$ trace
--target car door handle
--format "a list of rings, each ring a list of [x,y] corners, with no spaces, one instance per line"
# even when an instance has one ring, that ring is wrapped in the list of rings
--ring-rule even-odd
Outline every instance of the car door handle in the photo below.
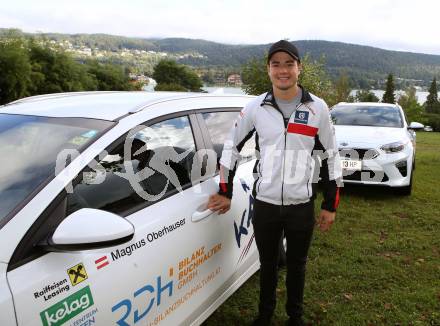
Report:
[[[203,219],[208,217],[209,216],[215,212],[209,209],[207,209],[205,210],[200,212],[198,211],[194,212],[192,216],[192,220],[193,222],[197,222]]]

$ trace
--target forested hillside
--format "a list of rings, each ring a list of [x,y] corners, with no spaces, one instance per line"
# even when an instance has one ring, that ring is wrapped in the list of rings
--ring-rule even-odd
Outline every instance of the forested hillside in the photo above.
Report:
[[[403,87],[408,83],[423,86],[427,86],[433,78],[440,75],[440,55],[433,55],[385,50],[368,46],[317,40],[299,40],[294,42],[299,48],[302,54],[309,54],[314,60],[325,56],[325,66],[332,77],[337,77],[343,70],[360,87],[374,86],[381,87],[381,82],[385,80],[386,74],[391,73],[397,78],[397,83],[402,78]],[[177,38],[151,39],[134,38],[102,34],[23,34],[27,37],[42,38],[59,42],[67,41],[76,46],[84,46],[94,49],[116,52],[124,49],[163,52],[174,54],[180,54],[191,53],[196,55],[183,56],[177,61],[196,67],[219,67],[238,69],[251,58],[264,56],[270,44],[250,45],[231,45],[202,40]],[[0,36],[5,34],[8,30],[0,29]]]

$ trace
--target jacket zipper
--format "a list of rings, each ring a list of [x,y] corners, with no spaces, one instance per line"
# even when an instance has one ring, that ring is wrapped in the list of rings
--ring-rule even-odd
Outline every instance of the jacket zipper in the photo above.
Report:
[[[283,155],[282,174],[282,182],[281,201],[281,205],[284,206],[284,179],[285,159],[285,154],[287,139],[287,135],[288,125],[290,120],[293,113],[294,112],[303,105],[303,103],[299,103],[295,108],[295,109],[290,116],[286,124],[285,121],[284,116],[281,110],[277,107],[275,108],[281,115],[283,120],[284,126],[284,146]]]

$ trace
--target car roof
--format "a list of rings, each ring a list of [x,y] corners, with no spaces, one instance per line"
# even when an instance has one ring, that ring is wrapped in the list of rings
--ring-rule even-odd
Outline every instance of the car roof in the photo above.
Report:
[[[116,120],[131,113],[137,112],[155,104],[167,101],[202,98],[231,98],[235,97],[244,98],[250,98],[250,96],[244,95],[212,94],[181,92],[155,92],[133,91],[131,92],[77,92],[42,95],[24,98],[0,107],[0,113],[31,115],[51,117],[78,117],[108,120]]]
[[[334,106],[354,106],[352,105],[361,106],[368,106],[387,107],[398,107],[398,105],[396,104],[391,103],[373,102],[341,102],[339,103],[338,103]]]

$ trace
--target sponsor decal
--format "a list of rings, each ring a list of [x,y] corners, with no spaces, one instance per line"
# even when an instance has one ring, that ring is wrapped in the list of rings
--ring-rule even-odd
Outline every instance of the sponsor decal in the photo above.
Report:
[[[95,265],[97,269],[98,270],[108,265],[109,263],[107,256],[103,256],[101,257],[96,260],[95,261]]]
[[[146,241],[145,239],[142,239],[124,248],[116,249],[117,250],[111,252],[111,255],[112,261],[115,261],[126,256],[131,256],[132,253],[138,249],[139,249],[145,246],[147,242]]]
[[[44,311],[40,312],[41,319],[44,326],[58,326],[63,324],[95,304],[94,303],[93,298],[89,286],[86,287],[76,292],[59,302],[53,305]]]
[[[195,283],[199,275],[199,267],[219,252],[222,248],[222,243],[217,243],[208,250],[203,246],[195,250],[189,255],[179,260],[175,274],[175,266],[169,267],[167,276],[161,275],[158,276],[133,292],[132,296],[121,300],[111,308],[112,313],[116,314],[118,319],[115,324],[122,326],[132,325],[153,314],[154,311],[157,311],[162,302],[172,297],[175,291],[176,286],[180,290],[185,286]],[[221,271],[218,267],[217,270],[201,281],[193,288],[166,309],[165,313],[155,317],[151,317],[153,321],[151,324],[155,325],[165,318],[179,306],[187,300],[216,276]]]
[[[254,198],[252,195],[249,187],[244,180],[240,179],[240,181],[244,191],[249,194],[248,199],[249,197],[248,208],[243,211],[239,226],[234,220],[234,230],[237,244],[240,249],[241,247],[241,242],[242,236],[246,237],[249,233],[248,229],[249,230],[253,216],[254,208]],[[246,257],[249,251],[254,240],[254,232],[251,236],[243,247],[241,254],[237,263],[238,264]],[[247,219],[245,218],[247,213]],[[244,224],[246,219],[246,225]]]
[[[152,233],[147,234],[146,238],[148,242],[153,242],[153,241],[158,239],[179,228],[185,224],[186,219],[185,218],[179,221],[178,221],[172,225],[166,226],[165,225],[162,229],[155,232],[150,232]]]
[[[198,274],[198,268],[214,255],[219,252],[222,248],[222,244],[218,243],[206,252],[205,251],[205,247],[203,246],[192,253],[191,256],[186,257],[179,262],[178,267],[178,289],[180,289],[184,286],[191,282]]]
[[[98,309],[96,308],[94,309],[77,319],[73,321],[70,325],[73,326],[88,326],[92,325],[96,323],[96,319],[95,316],[98,311]]]
[[[244,180],[240,179],[241,184],[244,191],[249,194],[249,196],[248,209],[245,209],[242,214],[241,221],[240,219],[240,224],[237,224],[235,220],[234,223],[234,229],[236,241],[239,248],[241,248],[241,238],[244,234],[244,236],[248,235],[248,230],[250,226],[252,219],[253,215],[254,199],[252,195],[249,187]],[[245,221],[246,221],[246,225],[245,226]],[[246,219],[246,215],[247,215],[247,219]]]
[[[309,113],[310,112],[304,111],[296,111],[295,113],[294,122],[297,123],[306,124],[308,123]]]
[[[45,286],[39,291],[34,292],[34,299],[38,299],[42,297],[45,301],[47,301],[53,298],[62,293],[67,292],[71,289],[68,283],[67,278],[64,279],[59,281],[57,281],[52,283]]]
[[[150,282],[133,292],[132,298],[127,298],[119,302],[111,308],[112,313],[116,313],[119,309],[121,312],[121,317],[116,322],[117,325],[124,326],[139,322],[141,320],[147,316],[150,311],[154,306],[158,307],[165,296],[172,297],[173,293],[173,280],[163,280],[161,276],[157,276],[151,285]],[[137,304],[133,306],[135,309],[132,314],[133,304],[136,299]],[[127,323],[126,319],[130,316],[130,319]],[[140,295],[142,300],[138,300]]]
[[[244,246],[240,256],[237,264],[239,264],[247,255],[250,249],[255,237],[254,233],[253,232],[251,237],[252,238],[250,238],[245,246]]]
[[[167,235],[185,225],[186,220],[185,218],[178,221],[171,225],[165,226],[158,230],[149,233],[143,238],[134,243],[130,244],[130,245],[123,248],[117,249],[111,252],[112,262],[127,256],[131,256],[136,250],[141,248],[152,242],[161,238]]]
[[[195,295],[208,284],[214,280],[217,275],[221,273],[221,267],[218,267],[206,276],[180,296],[160,313],[151,316],[151,314],[159,309],[151,309],[154,307],[158,308],[165,299],[173,297],[173,280],[167,279],[165,282],[160,275],[153,282],[149,283],[134,291],[133,296],[122,300],[111,308],[112,313],[119,313],[118,319],[115,323],[120,326],[126,326],[135,324],[150,315],[150,321],[141,323],[144,325],[155,326],[164,320],[181,306],[191,299]]]
[[[182,295],[175,300],[172,304],[168,306],[164,312],[157,314],[146,326],[157,326],[163,321],[170,315],[189,300],[208,284],[214,280],[217,275],[221,273],[221,267],[217,267],[217,268],[205,277],[199,282],[189,289]]]
[[[85,267],[82,262],[72,267],[67,270],[67,273],[69,276],[72,286],[74,286],[82,282],[88,278],[88,276]]]

